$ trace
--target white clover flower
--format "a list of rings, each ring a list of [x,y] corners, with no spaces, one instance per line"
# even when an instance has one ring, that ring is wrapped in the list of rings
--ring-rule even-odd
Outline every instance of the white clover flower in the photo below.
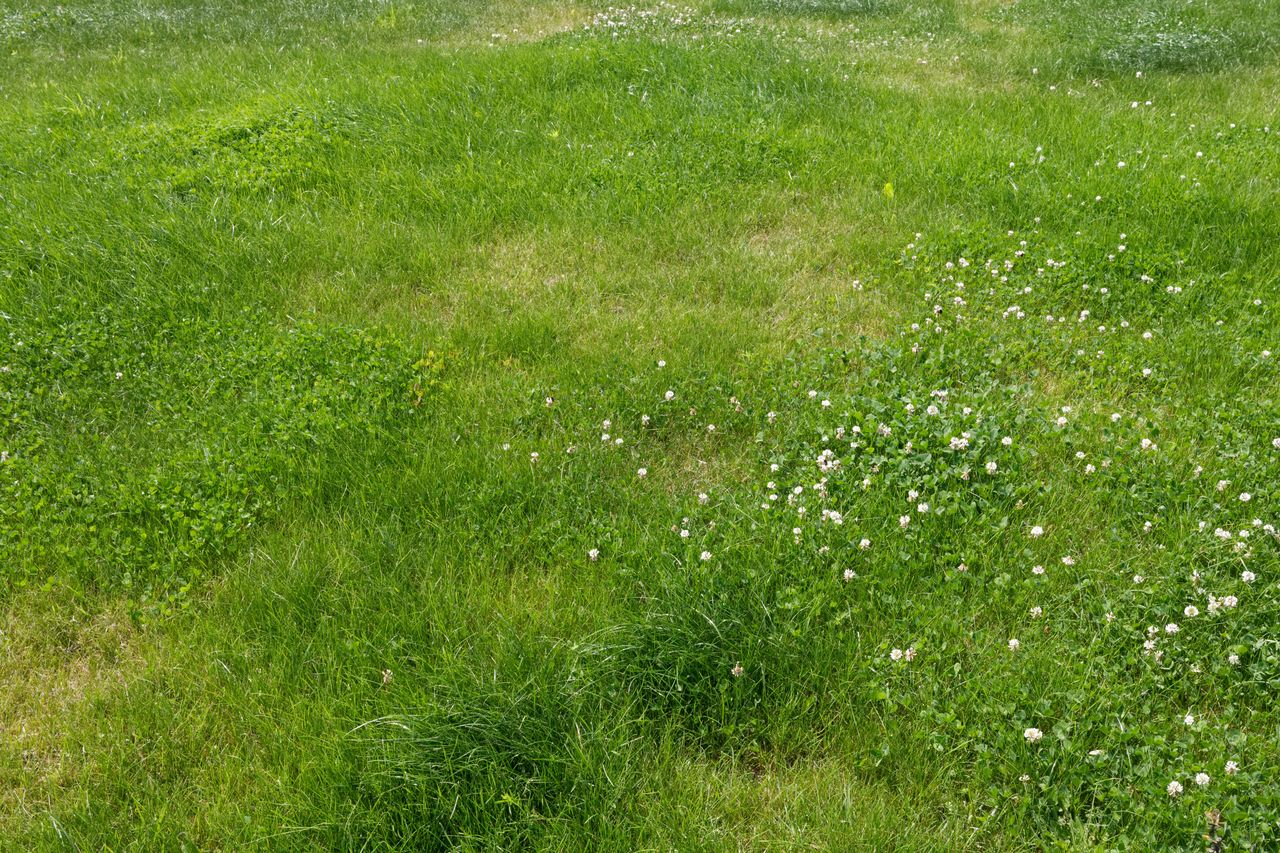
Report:
[[[1038,606],[1033,606],[1030,610],[1030,614],[1032,618],[1039,618],[1043,615],[1043,611],[1042,607]]]
[[[1024,730],[1023,737],[1030,743],[1036,743],[1042,739],[1043,735],[1042,731],[1034,727],[1029,727]]]
[[[712,560],[712,555],[710,551],[703,550],[700,555],[700,561],[705,562]]]
[[[706,505],[709,501],[709,495],[706,493],[700,493],[697,497],[698,503],[701,505]]]
[[[599,548],[593,548],[588,551],[588,556],[591,561],[597,561],[599,557],[600,553]]]
[[[914,660],[917,653],[915,647],[909,647],[902,653],[906,661],[910,662]]]
[[[647,476],[647,468],[642,467],[637,470],[637,475],[639,478],[643,478]]]
[[[731,675],[736,678],[740,678],[744,673],[745,671],[743,667],[740,662],[737,662],[731,670]]]
[[[539,453],[535,451],[530,453],[530,459],[531,463],[537,463],[539,459]]]
[[[1243,582],[1248,583],[1252,583],[1256,579],[1256,575],[1252,571],[1248,570],[1244,570],[1241,574],[1241,578]]]
[[[672,401],[675,397],[675,392],[672,390],[667,390],[664,395],[664,399],[667,401]]]
[[[1192,713],[1188,712],[1183,719],[1184,725],[1191,726],[1195,724],[1195,718]]]
[[[851,580],[857,576],[853,569],[849,568],[846,568],[843,573],[843,579],[847,582]]]
[[[1020,646],[1020,642],[1017,638],[1013,638],[1008,641],[1008,646],[1009,650],[1015,652],[1019,650]]]
[[[1250,501],[1252,497],[1251,493],[1246,492],[1242,492],[1239,496],[1239,500],[1246,503]]]
[[[1184,608],[1184,617],[1193,618],[1199,615],[1199,609],[1194,605],[1189,605]]]
[[[1179,796],[1183,793],[1183,786],[1178,780],[1172,780],[1166,787],[1166,791],[1171,798],[1175,798]]]
[[[909,515],[903,515],[899,517],[899,523],[900,527],[905,529],[909,524],[911,519]]]
[[[1224,772],[1228,775],[1236,775],[1239,771],[1238,761],[1230,760],[1225,763]]]
[[[860,550],[868,550],[871,546],[871,541],[866,538],[862,538],[859,543]]]
[[[1167,635],[1174,635],[1178,633],[1180,629],[1179,625],[1176,623],[1169,623],[1164,626],[1164,630]]]
[[[1036,525],[1031,528],[1029,532],[1029,536],[1033,538],[1038,538],[1043,535],[1044,531],[1042,526]]]
[[[1040,576],[1045,574],[1045,568],[1041,565],[1034,565],[1031,570],[1034,575]]]
[[[895,648],[890,651],[889,656],[892,660],[897,661],[902,659],[903,655],[902,649]]]

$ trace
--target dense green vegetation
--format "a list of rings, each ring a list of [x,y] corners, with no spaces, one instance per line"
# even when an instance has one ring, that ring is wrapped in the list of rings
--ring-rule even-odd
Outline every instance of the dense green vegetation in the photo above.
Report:
[[[1098,850],[1269,850],[1280,846],[1280,520],[1280,1],[698,0],[623,8],[552,2],[5,2],[0,11],[0,846],[13,849]]]

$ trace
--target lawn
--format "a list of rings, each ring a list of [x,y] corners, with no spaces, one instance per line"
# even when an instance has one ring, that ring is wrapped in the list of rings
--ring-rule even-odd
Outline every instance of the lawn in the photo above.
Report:
[[[0,0],[0,848],[19,850],[1280,850],[1280,0],[695,0],[627,6],[536,0]]]

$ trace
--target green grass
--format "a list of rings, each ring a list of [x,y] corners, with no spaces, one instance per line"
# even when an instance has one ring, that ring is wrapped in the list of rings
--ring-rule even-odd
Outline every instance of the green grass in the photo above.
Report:
[[[591,2],[104,2],[0,6],[0,800],[0,846],[17,849],[1204,850],[1210,832],[1230,851],[1279,846],[1280,545],[1275,532],[1280,462],[1280,110],[1280,7],[1274,2],[701,0],[618,9]]]

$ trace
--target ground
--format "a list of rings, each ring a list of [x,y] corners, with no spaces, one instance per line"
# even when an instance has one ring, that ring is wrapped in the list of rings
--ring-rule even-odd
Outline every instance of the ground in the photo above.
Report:
[[[1280,847],[1280,544],[1276,536],[1280,436],[1280,4],[1273,0],[701,0],[633,6],[509,1],[3,2],[0,12],[0,842],[5,849],[1262,850]]]

